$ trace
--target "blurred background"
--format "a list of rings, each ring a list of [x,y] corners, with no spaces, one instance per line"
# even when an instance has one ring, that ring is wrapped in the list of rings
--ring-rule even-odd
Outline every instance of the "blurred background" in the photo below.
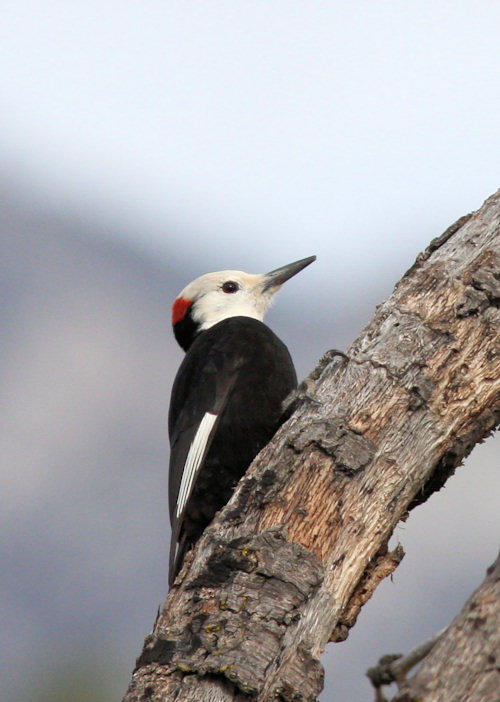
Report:
[[[170,387],[182,355],[170,332],[170,305],[180,289],[199,274],[227,267],[261,273],[314,253],[319,260],[284,287],[267,320],[289,347],[303,377],[328,347],[346,349],[421,250],[461,215],[476,208],[500,186],[500,115],[499,6],[492,2],[430,1],[232,2],[20,1],[0,4],[0,267],[0,539],[1,699],[11,702],[103,702],[122,699],[134,664],[167,591],[168,518],[167,513],[167,416]],[[321,700],[369,700],[373,696],[363,672],[384,653],[407,651],[450,622],[497,554],[499,441],[491,438],[477,449],[441,492],[419,507],[394,535],[408,553],[392,579],[380,586],[345,643],[330,646],[323,657],[327,679]]]

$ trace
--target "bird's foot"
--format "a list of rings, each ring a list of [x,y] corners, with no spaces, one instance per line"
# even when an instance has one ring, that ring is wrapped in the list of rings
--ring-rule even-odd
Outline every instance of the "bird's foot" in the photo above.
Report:
[[[349,361],[349,357],[343,352],[336,349],[331,349],[322,356],[316,368],[299,384],[297,388],[288,395],[282,403],[283,415],[283,421],[289,418],[299,405],[305,402],[321,405],[321,401],[316,398],[316,382],[319,378],[328,364],[332,362],[335,357],[342,357],[345,361]]]
[[[325,369],[336,357],[340,357],[348,362],[350,360],[348,355],[341,351],[337,349],[329,349],[320,359],[318,365],[311,373],[308,377],[316,381],[321,375]]]
[[[322,404],[314,397],[315,389],[315,382],[308,375],[298,386],[298,387],[289,394],[282,403],[282,422],[289,418],[298,407],[301,404],[305,402],[317,404]]]

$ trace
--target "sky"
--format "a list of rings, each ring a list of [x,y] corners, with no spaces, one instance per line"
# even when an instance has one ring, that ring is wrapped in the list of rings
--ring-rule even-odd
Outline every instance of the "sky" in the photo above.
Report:
[[[299,303],[311,350],[315,328],[330,310],[345,342],[360,330],[348,326],[365,299],[381,301],[425,246],[463,214],[475,209],[500,186],[500,5],[493,1],[378,0],[338,1],[131,1],[89,0],[0,2],[0,178],[38,203],[98,224],[147,254],[165,262],[175,261],[187,281],[209,270],[239,268],[253,272],[266,271],[314,253],[319,258],[307,275],[298,276],[287,291],[281,314],[291,314]],[[313,367],[318,351],[305,351],[301,372]],[[442,536],[443,555],[453,535]]]
[[[408,264],[408,257],[462,214],[477,207],[498,187],[500,119],[499,5],[493,2],[408,2],[221,2],[109,2],[36,2],[21,0],[15,4],[1,2],[0,147],[4,171],[14,180],[33,187],[39,199],[55,200],[60,208],[79,207],[83,216],[119,218],[133,241],[163,255],[202,247],[207,266],[265,270],[312,253],[318,255],[317,276],[371,281],[389,257]]]

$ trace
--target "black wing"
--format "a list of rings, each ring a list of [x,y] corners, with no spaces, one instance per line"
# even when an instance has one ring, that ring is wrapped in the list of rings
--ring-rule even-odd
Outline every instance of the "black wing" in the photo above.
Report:
[[[184,549],[182,543],[177,547],[187,505],[197,478],[216,432],[218,423],[230,396],[242,364],[242,358],[236,349],[234,354],[225,348],[223,338],[219,344],[207,348],[205,344],[193,344],[180,367],[173,386],[169,417],[169,430],[171,446],[169,476],[169,506],[172,533],[171,537],[169,571],[170,581],[174,578],[184,554]]]
[[[296,374],[287,348],[265,324],[249,317],[233,317],[224,320],[198,335],[189,349],[179,370],[173,386],[169,418],[171,448],[169,486],[169,501],[172,531],[170,557],[170,583],[175,576],[187,548],[196,541],[206,525],[229,498],[235,485],[260,449],[270,440],[282,418],[282,401],[296,385]]]

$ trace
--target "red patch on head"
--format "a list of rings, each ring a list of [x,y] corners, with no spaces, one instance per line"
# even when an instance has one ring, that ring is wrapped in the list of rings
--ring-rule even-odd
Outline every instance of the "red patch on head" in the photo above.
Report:
[[[173,305],[172,310],[172,324],[175,325],[183,319],[192,303],[192,301],[180,297],[176,299]]]

